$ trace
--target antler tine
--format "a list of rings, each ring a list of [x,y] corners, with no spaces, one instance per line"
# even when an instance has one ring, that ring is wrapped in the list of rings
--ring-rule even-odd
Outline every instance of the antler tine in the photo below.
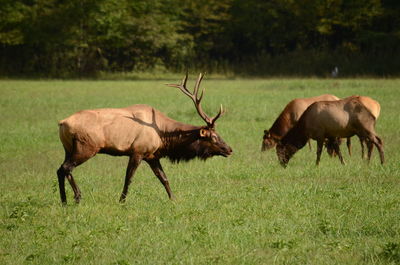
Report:
[[[194,100],[193,96],[186,87],[186,85],[188,77],[188,73],[187,72],[185,76],[182,80],[181,84],[165,84],[170,87],[174,87],[178,88],[185,94]]]
[[[167,86],[179,88],[182,92],[192,99],[192,100],[195,105],[197,111],[201,118],[206,122],[208,126],[213,127],[215,122],[220,116],[224,114],[224,110],[221,104],[219,112],[215,117],[211,118],[203,111],[201,104],[200,104],[204,94],[205,90],[205,88],[203,88],[200,96],[198,96],[200,84],[204,76],[201,72],[195,84],[193,93],[190,92],[186,87],[186,85],[188,77],[188,73],[186,71],[186,74],[181,83],[182,84],[167,84]]]
[[[219,113],[214,117],[210,119],[211,126],[213,127],[217,119],[221,116],[225,114],[225,110],[223,108],[221,103]]]
[[[200,102],[203,96],[204,92],[204,88],[203,87],[202,92],[199,98],[198,95],[198,89],[202,80],[204,76],[202,73],[200,73],[198,78],[195,84],[194,90],[194,94],[196,98],[196,101]]]
[[[200,97],[198,97],[198,92],[200,85],[201,82],[204,76],[201,72],[195,84],[194,91],[193,95],[194,95],[196,109],[198,113],[207,124],[207,125],[211,125],[211,121],[207,114],[203,111],[201,104],[200,104],[204,94],[204,90],[205,90],[203,87]]]
[[[188,77],[188,72],[186,72],[186,74],[181,83],[181,84],[185,89],[186,87],[186,85]]]

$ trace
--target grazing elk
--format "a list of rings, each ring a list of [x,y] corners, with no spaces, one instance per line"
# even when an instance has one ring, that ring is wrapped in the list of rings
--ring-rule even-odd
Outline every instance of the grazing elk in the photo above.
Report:
[[[269,130],[264,130],[264,134],[263,139],[262,146],[261,150],[264,151],[268,150],[276,146],[277,142],[295,125],[300,118],[304,111],[313,103],[319,101],[335,101],[340,99],[333,95],[328,94],[324,94],[319,96],[307,98],[300,98],[294,99],[288,103],[275,121],[272,126]]]
[[[159,160],[164,157],[169,158],[172,162],[187,161],[197,157],[203,160],[218,155],[226,157],[232,153],[232,149],[225,143],[215,130],[215,122],[223,113],[222,104],[217,115],[211,118],[204,112],[200,104],[204,93],[204,88],[199,97],[199,87],[204,75],[200,74],[195,84],[194,93],[190,92],[186,87],[187,73],[181,84],[167,84],[171,87],[177,87],[193,101],[196,109],[201,118],[206,122],[206,126],[197,126],[185,124],[174,120],[148,105],[135,105],[124,108],[109,108],[80,111],[59,122],[59,136],[65,150],[65,160],[57,171],[61,201],[66,204],[65,183],[65,178],[67,178],[74,192],[74,199],[78,203],[81,197],[81,193],[71,173],[73,169],[99,153],[103,153],[115,156],[129,156],[129,161],[126,171],[124,188],[120,197],[120,202],[124,202],[128,192],[128,188],[136,169],[143,160],[147,162],[155,174],[164,186],[170,199],[174,198],[167,179]]]
[[[317,141],[317,157],[316,164],[319,164],[321,154],[325,138],[330,141],[342,164],[344,163],[337,141],[338,138],[347,138],[356,135],[361,139],[365,139],[377,146],[380,154],[380,158],[382,165],[384,162],[383,141],[375,134],[375,117],[364,105],[358,97],[350,97],[345,99],[337,101],[322,101],[313,103],[303,114],[298,122],[281,140],[278,144],[276,150],[281,165],[285,167],[293,155],[306,144],[310,138]],[[370,160],[370,149],[368,158]]]

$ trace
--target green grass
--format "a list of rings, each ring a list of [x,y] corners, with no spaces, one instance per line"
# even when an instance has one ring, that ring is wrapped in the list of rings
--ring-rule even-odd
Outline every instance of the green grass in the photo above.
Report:
[[[150,104],[178,121],[199,125],[203,124],[190,100],[176,89],[164,86],[172,80],[126,81],[0,81],[0,203],[0,264],[400,264],[400,139],[398,133],[400,122],[399,102],[400,96],[400,80],[370,79],[331,80],[309,79],[231,80],[211,80],[206,78],[202,85],[208,88],[202,106],[210,116],[217,113],[220,102],[226,107],[227,114],[218,120],[218,132],[235,152],[230,158],[216,157],[204,162],[196,160],[188,163],[175,164],[161,160],[177,200],[171,202],[162,186],[146,164],[141,165],[135,175],[125,205],[117,203],[122,189],[127,158],[99,155],[74,170],[74,175],[83,193],[81,204],[74,205],[72,191],[67,183],[68,207],[60,206],[56,171],[63,159],[63,149],[58,137],[57,121],[79,110],[104,107],[122,107],[138,103]],[[370,165],[361,160],[358,140],[353,139],[353,157],[348,157],[344,144],[342,148],[347,165],[342,166],[338,159],[331,159],[324,151],[319,168],[315,166],[315,142],[311,152],[307,147],[298,152],[284,170],[279,164],[274,151],[260,153],[262,132],[270,126],[287,102],[293,98],[318,95],[323,93],[331,93],[341,97],[357,94],[371,96],[381,103],[382,110],[376,129],[385,144],[386,165],[381,166],[375,148]]]

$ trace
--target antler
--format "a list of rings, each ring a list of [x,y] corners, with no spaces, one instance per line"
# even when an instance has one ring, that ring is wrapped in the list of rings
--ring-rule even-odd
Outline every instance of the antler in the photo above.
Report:
[[[203,97],[205,89],[203,88],[200,96],[198,95],[199,91],[199,87],[202,80],[204,76],[201,72],[194,86],[194,92],[192,93],[186,88],[186,84],[188,77],[188,73],[186,73],[186,74],[181,83],[182,84],[167,84],[167,86],[179,88],[182,92],[192,99],[195,105],[197,111],[201,118],[206,122],[209,127],[213,128],[216,121],[224,112],[224,111],[221,104],[219,112],[215,117],[211,118],[203,111],[203,110],[200,103]]]

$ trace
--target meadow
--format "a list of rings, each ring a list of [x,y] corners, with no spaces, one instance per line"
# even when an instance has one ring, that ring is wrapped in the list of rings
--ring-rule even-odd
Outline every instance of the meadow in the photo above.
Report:
[[[215,157],[204,162],[197,160],[172,165],[166,158],[161,161],[175,195],[176,201],[169,200],[164,188],[144,162],[135,173],[125,205],[118,202],[122,188],[128,158],[98,155],[74,170],[74,176],[82,192],[82,199],[79,205],[74,204],[72,190],[66,181],[68,205],[63,207],[60,202],[56,172],[64,157],[64,151],[58,137],[57,122],[79,110],[108,107],[123,107],[139,103],[149,104],[175,120],[201,126],[204,122],[198,117],[192,102],[177,89],[168,87],[163,84],[179,82],[181,78],[170,80],[78,81],[0,80],[0,203],[0,264],[274,264],[400,264],[400,138],[398,132],[400,121],[399,103],[400,95],[400,79],[213,79],[206,76],[202,85],[207,88],[203,103],[204,110],[211,116],[216,114],[221,103],[226,109],[226,114],[217,121],[217,132],[235,151],[229,158]],[[339,97],[357,94],[369,96],[379,101],[382,109],[375,129],[384,142],[386,162],[382,167],[375,148],[370,164],[362,160],[358,140],[353,137],[353,156],[349,156],[344,144],[342,150],[347,164],[343,167],[337,158],[330,158],[324,151],[319,167],[315,166],[316,143],[312,142],[312,151],[307,146],[296,154],[285,169],[280,166],[274,151],[260,152],[263,130],[268,129],[288,101],[294,98],[313,96],[329,92]],[[187,86],[192,88],[194,75]]]

